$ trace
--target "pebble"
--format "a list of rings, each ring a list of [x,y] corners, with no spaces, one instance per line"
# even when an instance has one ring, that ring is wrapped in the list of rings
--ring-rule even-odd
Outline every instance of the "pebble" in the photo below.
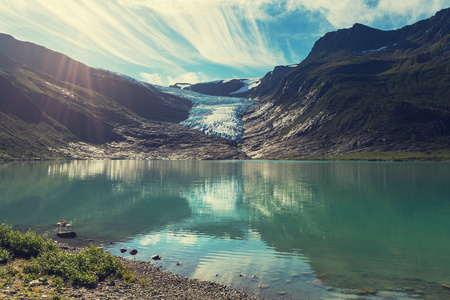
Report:
[[[266,289],[270,288],[270,286],[266,284],[263,284],[259,285],[259,288],[262,289]]]
[[[312,283],[317,286],[322,286],[325,284],[319,279],[317,279],[312,282]]]

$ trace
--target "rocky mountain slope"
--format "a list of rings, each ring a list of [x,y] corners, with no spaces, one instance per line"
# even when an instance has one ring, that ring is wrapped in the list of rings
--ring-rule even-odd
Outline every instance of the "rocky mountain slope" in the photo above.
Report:
[[[88,67],[64,55],[34,44],[17,41],[9,35],[0,35],[0,115],[0,159],[16,159],[49,158],[62,156],[80,158],[148,158],[168,159],[172,158],[195,159],[229,159],[246,157],[237,148],[236,142],[203,134],[183,127],[177,124],[189,116],[192,103],[188,100],[160,92],[151,86],[144,86],[122,78],[109,72]]]
[[[366,151],[431,151],[450,148],[450,8],[437,13],[434,17],[394,31],[381,31],[357,23],[351,28],[328,33],[316,42],[309,56],[297,66],[284,72],[276,69],[262,78],[259,86],[246,93],[246,97],[259,100],[244,113],[244,139],[243,150],[253,158],[291,158],[315,155],[330,155]]]

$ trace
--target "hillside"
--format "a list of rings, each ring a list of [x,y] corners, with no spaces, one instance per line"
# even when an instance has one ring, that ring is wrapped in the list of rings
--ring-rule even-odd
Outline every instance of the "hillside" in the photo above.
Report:
[[[259,86],[246,93],[246,97],[259,100],[244,113],[244,151],[253,158],[292,158],[371,151],[436,151],[450,148],[450,8],[437,13],[434,17],[394,31],[383,31],[357,24],[350,28],[328,33],[316,42],[310,54],[302,63],[274,79],[277,69],[263,77]]]
[[[183,127],[177,124],[189,116],[192,103],[188,100],[160,92],[151,86],[138,84],[109,72],[88,67],[64,55],[30,43],[20,42],[8,35],[0,35],[0,87],[2,91],[0,98],[0,160],[21,159],[35,159],[64,157],[73,158],[117,158],[168,159],[172,158],[195,159],[212,159],[216,158],[229,159],[246,157],[237,150],[236,142],[203,134]]]

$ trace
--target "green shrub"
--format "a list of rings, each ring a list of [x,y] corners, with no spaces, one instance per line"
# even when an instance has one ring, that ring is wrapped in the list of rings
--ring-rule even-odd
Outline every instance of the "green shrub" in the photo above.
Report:
[[[6,264],[10,257],[11,256],[9,252],[5,249],[0,248],[0,265],[5,264]]]
[[[128,267],[122,264],[119,258],[115,257],[99,248],[91,246],[78,254],[72,254],[59,251],[46,252],[36,258],[28,265],[24,267],[24,272],[31,273],[53,275],[59,276],[75,285],[81,285],[89,287],[95,287],[99,281],[103,281],[108,278],[115,278],[124,279],[133,278]]]
[[[28,258],[31,257],[36,257],[41,254],[48,251],[52,251],[59,248],[50,240],[46,241],[35,233],[30,231],[24,234],[17,231],[12,230],[11,226],[9,226],[4,223],[0,224],[0,246],[9,252],[13,256],[20,256]]]
[[[85,249],[78,254],[73,254],[64,252],[50,240],[45,240],[41,237],[30,231],[24,234],[14,230],[9,226],[4,223],[0,225],[0,262],[9,260],[10,256],[19,256],[28,258],[32,258],[31,262],[24,266],[23,270],[29,278],[40,275],[54,275],[61,278],[55,278],[55,282],[61,282],[58,286],[62,284],[62,280],[66,280],[73,284],[91,287],[96,286],[98,282],[107,279],[122,279],[128,283],[134,282],[134,277],[131,273],[128,267],[123,264],[120,259],[106,252],[101,248],[91,246]]]

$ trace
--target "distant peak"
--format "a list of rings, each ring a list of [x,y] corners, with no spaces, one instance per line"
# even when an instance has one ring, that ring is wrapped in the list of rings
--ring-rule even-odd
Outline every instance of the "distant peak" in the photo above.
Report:
[[[365,25],[360,23],[356,23],[351,27],[353,28],[364,27],[362,28],[367,27],[369,27]]]

